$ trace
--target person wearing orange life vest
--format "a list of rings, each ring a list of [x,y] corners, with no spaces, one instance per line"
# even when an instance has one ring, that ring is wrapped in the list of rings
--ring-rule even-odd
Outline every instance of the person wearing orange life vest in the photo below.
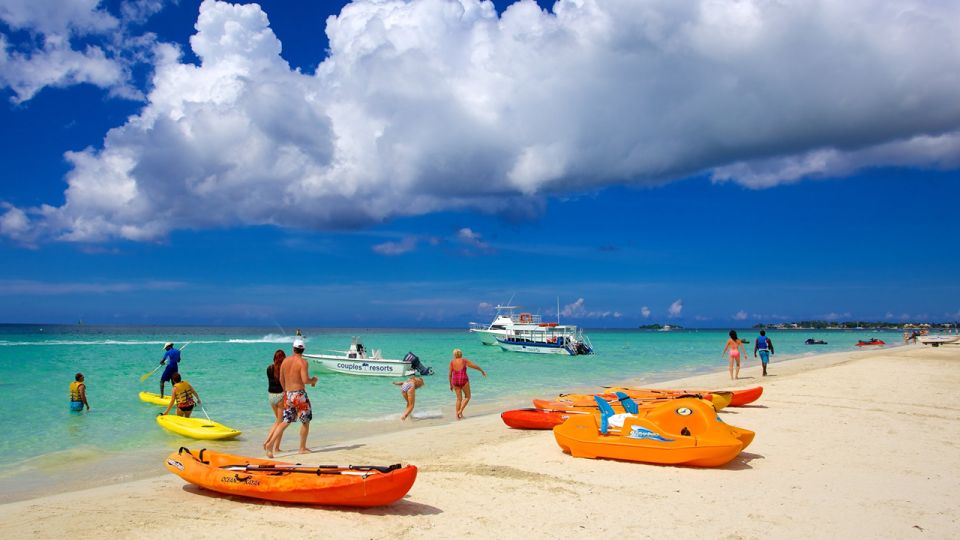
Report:
[[[171,399],[166,409],[162,414],[166,415],[175,403],[177,407],[177,415],[182,417],[189,418],[195,406],[201,403],[199,396],[193,387],[188,382],[183,381],[179,373],[174,373],[171,378],[171,382],[173,382],[173,391],[171,395]]]
[[[84,376],[81,372],[75,375],[75,381],[70,384],[69,392],[70,398],[70,410],[77,412],[82,411],[85,405],[88,411],[90,408],[86,395],[86,387],[84,381]]]

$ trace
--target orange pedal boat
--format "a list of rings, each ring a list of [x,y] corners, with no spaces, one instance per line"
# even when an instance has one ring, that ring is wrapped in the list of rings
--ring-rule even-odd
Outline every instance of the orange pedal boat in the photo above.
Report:
[[[417,468],[411,465],[369,466],[311,466],[232,455],[204,449],[197,454],[184,447],[166,457],[165,465],[168,470],[193,484],[221,493],[274,501],[318,505],[365,507],[388,505],[402,498],[410,490],[417,476]]]
[[[605,400],[597,400],[602,413],[595,415],[575,415],[553,429],[555,438],[561,448],[575,457],[602,458],[660,464],[712,467],[724,465],[734,459],[753,439],[754,432],[727,425],[720,420],[710,404],[695,398],[681,398],[663,403],[637,414],[613,414],[612,409],[604,406]]]

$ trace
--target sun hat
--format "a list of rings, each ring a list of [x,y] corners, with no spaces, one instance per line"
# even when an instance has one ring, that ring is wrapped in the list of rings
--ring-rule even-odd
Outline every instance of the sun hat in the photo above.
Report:
[[[163,348],[166,349],[174,346],[175,345],[171,342],[166,342]]]
[[[305,347],[303,339],[299,337],[298,337],[294,339],[293,344],[293,348],[296,349],[304,349]]]

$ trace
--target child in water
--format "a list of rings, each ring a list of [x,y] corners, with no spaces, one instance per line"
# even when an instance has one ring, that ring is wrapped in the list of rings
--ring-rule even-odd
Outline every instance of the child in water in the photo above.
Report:
[[[406,401],[407,405],[405,412],[401,416],[400,420],[404,420],[411,415],[415,405],[415,401],[416,389],[422,387],[425,381],[421,378],[416,376],[412,376],[404,382],[394,381],[393,384],[401,386],[400,390]]]
[[[182,417],[189,418],[195,405],[199,405],[201,402],[198,394],[188,382],[183,381],[179,373],[173,373],[171,377],[173,383],[173,391],[170,402],[165,410],[162,414],[166,415],[175,403],[177,407],[177,415]]]

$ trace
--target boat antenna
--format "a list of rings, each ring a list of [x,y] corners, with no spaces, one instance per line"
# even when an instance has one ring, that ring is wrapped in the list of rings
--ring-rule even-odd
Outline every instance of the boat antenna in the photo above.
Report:
[[[560,316],[559,299],[559,295],[557,298],[557,323],[559,327],[560,325]]]

